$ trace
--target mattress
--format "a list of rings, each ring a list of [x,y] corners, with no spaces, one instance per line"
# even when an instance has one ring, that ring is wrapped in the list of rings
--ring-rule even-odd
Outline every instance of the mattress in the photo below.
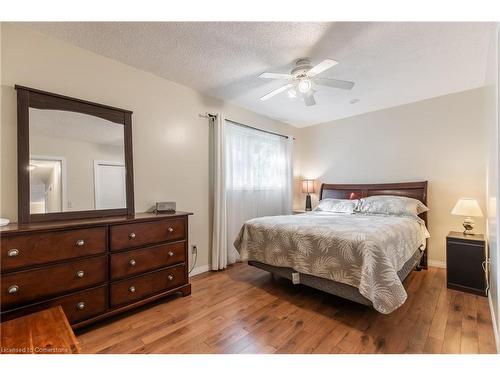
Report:
[[[243,259],[272,266],[289,268],[299,273],[333,281],[353,287],[381,313],[391,313],[405,302],[407,294],[397,273],[415,256],[415,249],[424,250],[428,233],[424,221],[415,216],[398,216],[313,212],[300,215],[288,215],[258,218],[247,221],[242,227],[234,244]]]

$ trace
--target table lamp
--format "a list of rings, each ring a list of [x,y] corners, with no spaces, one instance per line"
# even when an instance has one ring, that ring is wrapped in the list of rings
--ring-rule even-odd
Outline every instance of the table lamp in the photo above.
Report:
[[[307,194],[306,197],[306,203],[305,210],[307,211],[311,211],[312,209],[311,198],[310,193],[314,193],[314,180],[312,179],[304,179],[306,180],[302,180],[302,192]]]
[[[466,216],[463,223],[464,229],[464,235],[473,235],[474,222],[472,217],[482,217],[483,215],[482,211],[476,199],[468,198],[460,198],[451,212],[451,214],[459,216]]]

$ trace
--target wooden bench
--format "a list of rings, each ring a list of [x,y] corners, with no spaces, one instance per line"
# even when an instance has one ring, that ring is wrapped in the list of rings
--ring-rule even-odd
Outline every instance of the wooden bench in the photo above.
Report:
[[[15,319],[4,322],[0,325],[1,346],[0,349],[1,354],[79,354],[81,349],[61,306],[57,306]]]

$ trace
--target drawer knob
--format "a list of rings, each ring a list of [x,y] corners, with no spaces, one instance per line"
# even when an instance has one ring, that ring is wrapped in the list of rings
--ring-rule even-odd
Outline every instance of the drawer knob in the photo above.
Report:
[[[76,245],[80,247],[85,245],[85,241],[81,239],[77,241],[76,240]]]
[[[11,257],[15,257],[19,255],[19,250],[17,249],[10,249],[8,252],[8,256]]]
[[[11,294],[16,294],[19,290],[19,286],[17,285],[11,285],[8,289],[8,293]]]
[[[76,272],[76,276],[79,278],[83,278],[85,274],[86,273],[82,270]]]
[[[169,233],[171,233],[175,230],[171,227],[167,227],[169,228],[167,229]]]
[[[171,251],[169,251],[168,254],[169,257],[171,257],[175,254]]]
[[[83,302],[78,302],[76,306],[78,310],[83,310],[85,307],[85,303]]]
[[[130,286],[132,287],[129,287],[129,292],[131,293],[135,293],[136,289],[134,286]]]
[[[172,275],[168,275],[168,280],[172,281],[174,278],[174,276]]]
[[[133,232],[128,235],[129,239],[134,239],[136,236],[137,235]]]
[[[132,258],[129,262],[129,263],[131,266],[135,266],[136,265],[136,261],[133,259]]]

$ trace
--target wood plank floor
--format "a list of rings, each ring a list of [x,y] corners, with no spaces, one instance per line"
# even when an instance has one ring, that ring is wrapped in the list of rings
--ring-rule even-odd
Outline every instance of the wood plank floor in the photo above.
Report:
[[[240,263],[225,271],[208,273],[192,278],[192,295],[187,297],[172,297],[77,332],[84,353],[496,353],[488,302],[486,298],[447,289],[445,285],[445,270],[435,268],[411,274],[404,283],[409,295],[405,304],[390,315],[382,315],[371,309],[303,286],[293,286],[289,281],[282,279],[274,280],[267,272]]]

